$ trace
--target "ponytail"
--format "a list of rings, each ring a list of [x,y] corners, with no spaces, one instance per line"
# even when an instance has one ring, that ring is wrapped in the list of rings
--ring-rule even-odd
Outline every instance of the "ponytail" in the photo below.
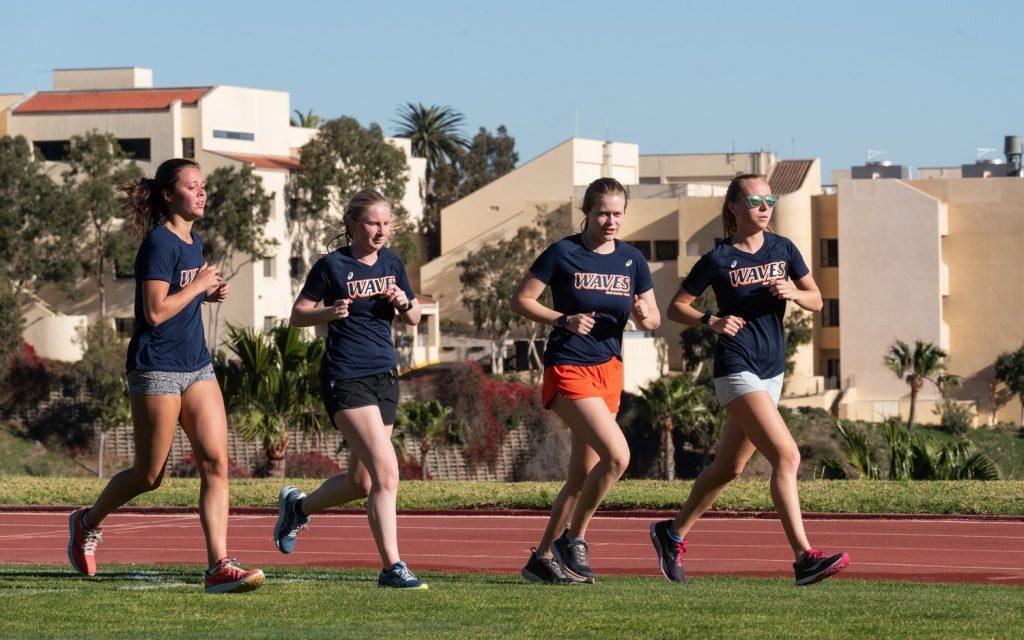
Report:
[[[764,175],[757,174],[741,174],[733,178],[729,184],[727,190],[723,204],[721,216],[723,228],[723,238],[729,238],[737,232],[737,223],[735,215],[731,209],[730,204],[739,200],[743,194],[742,191],[743,183],[749,180],[759,179],[767,181]]]
[[[129,225],[135,235],[141,238],[167,218],[168,212],[167,203],[164,197],[164,192],[173,190],[181,169],[188,167],[200,168],[199,164],[192,160],[176,158],[165,161],[158,167],[154,178],[141,177],[137,182],[121,184],[119,189],[125,194]]]

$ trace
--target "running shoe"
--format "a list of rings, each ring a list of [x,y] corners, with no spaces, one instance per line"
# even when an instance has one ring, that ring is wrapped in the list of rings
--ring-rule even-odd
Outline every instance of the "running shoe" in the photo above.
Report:
[[[310,518],[298,512],[298,502],[307,495],[295,487],[287,486],[281,489],[279,496],[279,515],[274,531],[274,541],[280,552],[287,554],[291,553],[295,546],[298,533],[308,525]]]
[[[552,546],[555,555],[558,559],[564,572],[572,579],[577,582],[584,582],[590,584],[594,583],[594,576],[589,563],[589,547],[583,538],[570,538],[567,529],[562,536],[555,540]]]
[[[550,584],[565,584],[575,582],[563,570],[558,561],[552,557],[538,557],[536,548],[531,548],[531,556],[526,566],[522,569],[521,574],[527,581]]]
[[[795,576],[795,585],[802,586],[813,584],[838,573],[847,568],[850,562],[849,554],[842,552],[826,557],[819,549],[811,548],[806,552],[801,560],[793,564]]]
[[[102,541],[102,528],[88,528],[82,519],[88,510],[84,508],[73,511],[69,518],[69,542],[67,547],[68,557],[71,564],[81,575],[92,576],[96,575],[95,549],[98,543]]]
[[[257,589],[264,582],[264,573],[259,569],[245,570],[238,566],[236,560],[232,558],[223,558],[212,568],[206,571],[204,576],[205,592],[210,594],[229,593],[241,593]]]
[[[378,580],[378,587],[386,588],[417,589],[425,590],[429,588],[428,584],[418,579],[408,568],[404,562],[398,561],[392,565],[390,569],[381,571]]]
[[[666,520],[651,524],[649,529],[652,542],[658,555],[661,571],[667,580],[674,583],[685,583],[685,574],[682,559],[685,552],[686,538],[680,539],[674,535],[671,529],[672,520]]]

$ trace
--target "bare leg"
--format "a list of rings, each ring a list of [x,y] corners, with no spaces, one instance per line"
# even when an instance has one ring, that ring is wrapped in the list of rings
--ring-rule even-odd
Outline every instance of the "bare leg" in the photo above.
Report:
[[[218,382],[214,380],[204,380],[192,384],[182,395],[181,424],[191,444],[200,478],[199,511],[205,538],[209,567],[227,555],[227,534],[229,503],[228,457],[227,452],[227,423],[223,398]]]
[[[551,406],[555,412],[587,446],[594,450],[599,459],[587,475],[572,514],[569,533],[573,537],[585,537],[587,525],[603,498],[627,468],[629,461],[628,443],[615,420],[615,415],[608,411],[607,406],[601,398],[584,398],[571,401],[557,394]]]
[[[390,426],[383,423],[379,408],[373,405],[337,411],[335,419],[354,455],[363,463],[370,477],[371,487],[367,497],[367,510],[368,520],[385,569],[389,568],[400,559],[397,542],[396,501],[399,475],[397,459],[390,437]]]
[[[308,516],[367,497],[372,487],[370,476],[366,468],[359,460],[354,453],[350,452],[348,465],[346,473],[334,476],[326,480],[315,490],[302,500],[302,511]],[[390,439],[391,426],[386,426],[388,439]]]
[[[138,495],[155,489],[160,486],[177,425],[181,404],[180,395],[132,395],[130,399],[134,429],[135,459],[133,466],[113,476],[86,515],[89,526],[94,527],[99,525],[106,516]]]
[[[597,453],[584,442],[576,433],[572,431],[571,450],[567,481],[563,486],[554,503],[549,521],[542,538],[537,548],[537,556],[552,556],[551,547],[553,540],[562,534],[577,503],[587,476],[599,460]]]
[[[731,416],[726,424],[722,439],[718,447],[714,461],[701,472],[695,482],[687,499],[673,523],[673,531],[680,537],[685,537],[694,524],[714,503],[725,488],[727,484],[739,476],[756,449],[751,441],[746,436],[735,418]]]

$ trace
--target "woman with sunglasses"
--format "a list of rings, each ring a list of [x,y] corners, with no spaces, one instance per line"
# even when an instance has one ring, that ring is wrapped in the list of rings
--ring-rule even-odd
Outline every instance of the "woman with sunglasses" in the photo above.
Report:
[[[849,565],[849,556],[842,552],[827,556],[810,545],[804,532],[798,495],[797,476],[800,452],[777,408],[782,389],[785,366],[785,347],[782,322],[789,300],[811,313],[822,309],[822,297],[798,249],[790,240],[767,231],[778,196],[772,195],[767,180],[761,175],[743,174],[730,181],[722,211],[724,238],[695,264],[667,309],[668,319],[693,327],[700,327],[718,334],[714,367],[716,396],[729,415],[714,461],[700,473],[677,518],[651,524],[650,533],[664,575],[670,582],[685,582],[682,560],[688,531],[713,504],[729,482],[739,476],[756,449],[772,464],[771,495],[795,557],[794,568],[796,585],[808,585],[838,573]],[[713,288],[720,311],[715,315],[694,309],[693,302],[709,285]]]

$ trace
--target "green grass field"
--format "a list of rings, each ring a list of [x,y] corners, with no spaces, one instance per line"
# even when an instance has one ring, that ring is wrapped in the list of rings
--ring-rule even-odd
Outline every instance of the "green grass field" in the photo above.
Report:
[[[705,577],[679,587],[653,578],[603,577],[593,586],[576,585],[555,587],[525,584],[518,576],[421,574],[432,583],[430,591],[402,592],[379,590],[372,571],[281,568],[268,570],[264,587],[249,594],[206,596],[198,585],[200,568],[193,566],[106,566],[102,575],[91,580],[73,576],[67,569],[48,566],[0,565],[0,638],[181,638],[201,636],[224,638],[443,638],[544,637],[633,638],[896,638],[1018,638],[1024,621],[1020,587],[917,584],[834,579],[808,588],[795,588],[788,580]]]
[[[805,511],[836,513],[912,513],[1024,515],[1024,480],[983,482],[979,481],[938,482],[920,481],[801,481],[800,486],[801,505]],[[403,481],[399,486],[398,503],[399,509],[475,509],[492,508],[549,509],[561,485],[553,482],[494,483],[459,481]],[[99,494],[107,480],[92,478],[38,477],[0,474],[0,505],[87,505]],[[649,480],[624,480],[617,484],[601,506],[605,510],[640,509],[677,509],[690,489],[691,481],[666,482]],[[285,484],[293,484],[308,492],[318,486],[319,479],[238,479],[231,482],[232,506],[276,507],[278,491]],[[767,481],[740,481],[730,484],[715,505],[716,509],[744,511],[774,511]],[[138,497],[132,504],[150,506],[193,506],[197,504],[199,483],[197,479],[168,478],[158,490]]]

